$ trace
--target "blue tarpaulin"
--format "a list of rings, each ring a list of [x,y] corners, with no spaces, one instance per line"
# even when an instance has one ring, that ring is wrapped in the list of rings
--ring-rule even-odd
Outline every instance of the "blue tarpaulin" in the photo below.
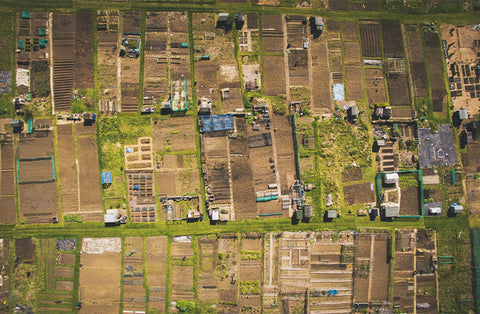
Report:
[[[226,130],[233,130],[234,128],[234,123],[233,114],[224,114],[220,115],[202,116],[202,126],[203,124],[201,131],[206,132],[210,132]]]
[[[336,290],[328,290],[329,295],[337,295],[338,293],[338,291]]]
[[[102,180],[102,184],[111,184],[112,182],[112,173],[110,172],[102,172],[102,176],[101,174]]]
[[[333,86],[334,100],[336,101],[340,101],[345,99],[344,92],[344,85],[342,84],[336,84]]]

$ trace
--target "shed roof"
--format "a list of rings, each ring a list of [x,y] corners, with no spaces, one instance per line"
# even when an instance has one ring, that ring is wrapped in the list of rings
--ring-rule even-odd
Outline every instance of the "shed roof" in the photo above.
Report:
[[[337,211],[335,210],[328,210],[327,213],[327,218],[328,218],[332,219],[337,217]]]
[[[399,211],[400,209],[398,204],[396,203],[385,203],[381,205],[384,207],[385,215],[385,217],[390,218],[399,216]]]
[[[395,183],[399,181],[399,177],[398,173],[394,172],[395,173],[385,173],[383,174],[384,182],[387,184],[391,184]]]
[[[461,108],[459,111],[459,119],[462,120],[468,119],[468,110],[467,112],[466,108]]]
[[[102,172],[101,176],[102,178],[102,184],[111,184],[112,182],[112,173],[110,172]]]
[[[113,213],[108,213],[110,214],[105,214],[104,217],[104,221],[106,224],[109,223],[116,223],[117,221],[117,215]]]

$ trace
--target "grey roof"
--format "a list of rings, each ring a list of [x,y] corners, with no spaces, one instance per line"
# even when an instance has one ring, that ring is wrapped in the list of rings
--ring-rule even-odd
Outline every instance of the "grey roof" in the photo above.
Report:
[[[468,119],[468,110],[467,112],[466,108],[461,108],[459,111],[459,116],[460,120],[463,120]]]
[[[336,218],[337,216],[337,211],[335,210],[328,210],[327,213],[327,217],[330,218]]]
[[[384,208],[385,213],[385,217],[390,218],[399,216],[399,211],[400,209],[398,204],[396,203],[386,203],[382,205]]]
[[[304,216],[305,218],[309,218],[313,217],[313,205],[309,204],[305,204],[303,207],[304,212]]]
[[[117,221],[117,215],[113,213],[108,213],[110,214],[105,214],[104,217],[104,222],[107,223],[116,223]]]

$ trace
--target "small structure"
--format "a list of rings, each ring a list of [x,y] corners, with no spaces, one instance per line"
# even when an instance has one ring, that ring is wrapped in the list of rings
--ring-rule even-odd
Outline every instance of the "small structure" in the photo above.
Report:
[[[385,219],[386,218],[391,218],[398,217],[399,215],[400,208],[398,203],[383,203],[381,206],[383,210]]]
[[[108,211],[112,211],[107,209],[107,214],[104,215],[104,219],[105,227],[114,226],[118,225],[119,224],[117,221],[117,214],[112,212],[108,213]]]
[[[449,214],[452,215],[456,215],[463,212],[464,211],[464,207],[455,203],[453,203],[449,208]]]
[[[306,204],[304,205],[303,206],[304,218],[309,219],[313,217],[313,205],[311,204]]]
[[[204,97],[198,100],[199,111],[198,114],[201,115],[210,115],[211,113],[212,104],[212,100]]]
[[[324,29],[324,22],[322,17],[317,17],[319,16],[310,18],[310,22],[311,32],[314,37],[318,37],[319,36],[323,33]]]
[[[396,173],[383,173],[383,183],[387,185],[390,185],[395,184],[399,181],[399,177],[398,173],[394,172]]]
[[[327,221],[331,221],[337,217],[337,211],[335,210],[327,210],[325,213],[325,218]]]
[[[357,106],[352,106],[348,108],[347,112],[348,116],[348,120],[353,123],[356,122],[359,114],[359,110]]]
[[[112,184],[112,173],[110,172],[102,172],[101,176],[102,178],[102,185],[108,185]]]
[[[463,107],[458,111],[459,113],[459,119],[462,121],[468,119],[468,112],[465,107]]]
[[[425,211],[425,215],[429,216],[442,215],[443,212],[442,207],[442,202],[435,202],[431,203],[428,203],[424,205]]]

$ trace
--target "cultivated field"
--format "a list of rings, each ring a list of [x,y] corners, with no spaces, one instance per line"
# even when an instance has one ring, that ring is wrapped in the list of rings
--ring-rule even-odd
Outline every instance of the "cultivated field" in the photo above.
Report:
[[[114,311],[118,311],[120,306],[120,282],[122,273],[121,264],[121,238],[99,238],[93,239],[84,237],[83,241],[80,262],[83,266],[80,268],[79,297],[82,303],[82,311],[101,313]],[[99,281],[103,284],[98,285]]]

